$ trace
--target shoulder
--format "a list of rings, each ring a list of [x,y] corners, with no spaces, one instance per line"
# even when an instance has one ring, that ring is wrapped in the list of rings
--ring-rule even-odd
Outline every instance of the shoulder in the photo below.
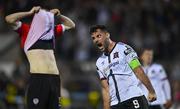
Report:
[[[61,36],[65,30],[65,26],[63,24],[59,24],[57,25],[56,25],[54,30],[55,34],[55,36]]]
[[[64,32],[65,30],[65,26],[62,24],[57,24],[59,25],[55,25],[55,27],[56,29]]]
[[[117,46],[120,48],[124,48],[126,44],[127,46],[127,44],[121,42],[117,42]]]
[[[157,63],[155,63],[153,64],[154,68],[152,68],[156,71],[160,79],[161,78],[162,79],[163,77],[163,79],[167,77],[166,72],[162,65]]]
[[[96,62],[96,66],[99,67],[101,66],[101,64],[106,57],[103,53],[97,60]]]
[[[160,72],[165,72],[164,68],[161,64],[155,63],[154,63],[150,66],[154,69],[155,69]]]
[[[13,30],[20,34],[24,33],[29,31],[30,27],[30,25],[25,23],[19,22],[19,25],[15,27],[13,27]]]
[[[129,45],[121,42],[118,42],[117,45],[120,51],[124,53],[123,54],[127,55],[131,53],[131,52],[135,52],[133,48]]]
[[[117,46],[116,44],[117,48],[118,49],[123,52],[124,52],[124,51],[126,48],[126,44],[121,42],[117,42]]]
[[[121,42],[118,42],[117,45],[118,47],[124,50],[128,49],[132,49],[133,48],[129,45]]]
[[[12,29],[16,31],[17,30],[22,27],[23,23],[21,21],[17,21],[16,20],[15,25],[12,25]]]
[[[18,30],[19,28],[30,27],[30,25],[22,22],[20,21],[16,21],[16,24],[12,26],[13,30]]]
[[[151,66],[155,68],[159,68],[160,69],[164,67],[162,65],[157,63],[153,63]]]

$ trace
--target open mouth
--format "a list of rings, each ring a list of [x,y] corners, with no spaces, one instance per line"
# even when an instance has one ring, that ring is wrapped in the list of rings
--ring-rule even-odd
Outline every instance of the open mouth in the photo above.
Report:
[[[97,44],[98,47],[102,47],[102,44],[100,43]]]
[[[104,50],[103,45],[102,43],[97,43],[97,46],[99,50],[103,51]]]

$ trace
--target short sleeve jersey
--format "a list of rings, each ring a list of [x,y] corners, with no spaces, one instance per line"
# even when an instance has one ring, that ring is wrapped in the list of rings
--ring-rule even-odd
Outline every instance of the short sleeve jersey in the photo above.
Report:
[[[28,33],[30,29],[30,25],[25,23],[23,23],[19,21],[15,23],[17,23],[18,24],[14,27],[13,28],[19,35],[21,39],[21,48],[24,48],[25,41],[27,37]],[[59,24],[55,26],[54,31],[55,37],[60,37],[65,30],[65,28],[63,24]]]
[[[132,60],[137,59],[138,59],[136,52],[128,45],[120,42],[116,44],[112,50],[108,55],[102,54],[103,55],[99,57],[96,63],[97,69],[100,79],[106,79],[108,80],[111,105],[114,105],[119,103],[120,102],[124,101],[133,97],[141,96],[142,94],[141,90],[140,89],[137,85],[138,85],[138,81],[134,73],[130,67],[129,65]]]
[[[153,64],[149,65],[151,66],[143,67],[143,68],[146,74],[149,78],[151,82],[153,87],[154,87],[157,97],[157,100],[151,103],[151,105],[157,105],[164,104],[166,101],[165,94],[164,96],[163,89],[163,80],[167,79],[167,76],[165,71],[163,67],[162,66],[162,65],[155,63]],[[144,86],[141,82],[140,87],[144,93],[146,97],[148,96],[148,92],[145,86]]]

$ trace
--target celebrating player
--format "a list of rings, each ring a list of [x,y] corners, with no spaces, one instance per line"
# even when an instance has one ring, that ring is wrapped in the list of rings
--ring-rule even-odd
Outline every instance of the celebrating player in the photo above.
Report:
[[[120,42],[116,43],[110,39],[110,34],[107,29],[104,25],[95,25],[90,28],[90,32],[93,42],[99,49],[103,53],[98,59],[96,63],[98,73],[100,77],[102,86],[102,90],[104,109],[148,109],[148,103],[145,97],[138,86],[138,82],[137,78],[145,85],[149,92],[148,95],[148,100],[151,102],[155,100],[156,100],[156,95],[154,90],[147,76],[145,75],[140,63],[138,60],[138,57],[135,51],[129,46],[125,44]]]

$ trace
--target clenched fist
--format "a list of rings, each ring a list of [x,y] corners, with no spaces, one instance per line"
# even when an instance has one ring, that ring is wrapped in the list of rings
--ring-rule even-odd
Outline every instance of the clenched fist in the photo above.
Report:
[[[156,93],[155,92],[151,93],[153,92],[149,92],[148,97],[148,101],[151,102],[155,101],[157,98]]]

